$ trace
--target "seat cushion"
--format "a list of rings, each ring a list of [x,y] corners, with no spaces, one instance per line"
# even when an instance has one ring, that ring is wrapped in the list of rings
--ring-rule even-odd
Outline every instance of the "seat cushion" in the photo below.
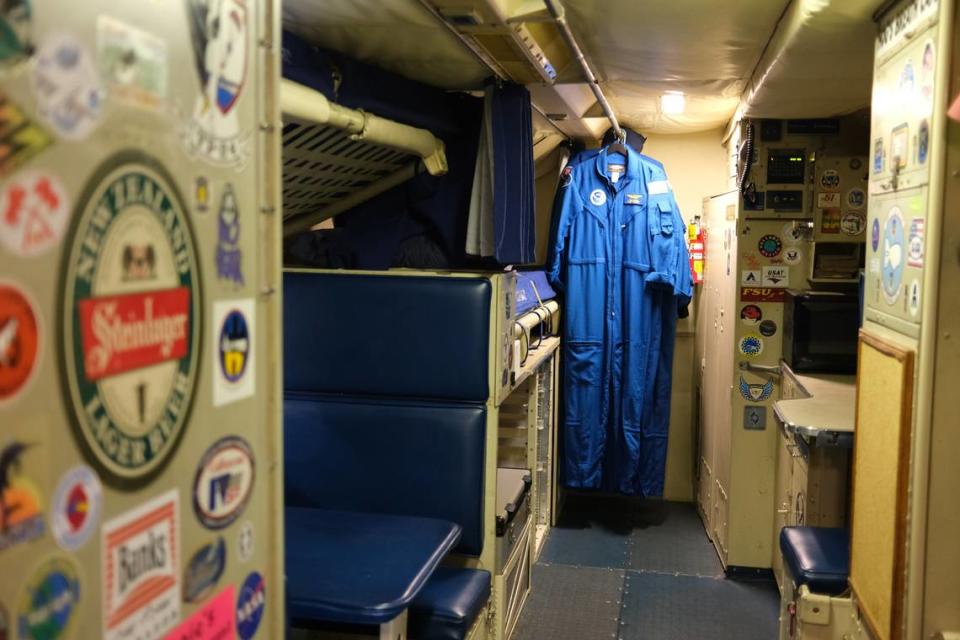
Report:
[[[807,585],[811,592],[836,596],[846,590],[849,571],[849,535],[846,529],[813,527],[786,527],[781,530],[780,539],[780,546],[784,561],[796,585]]]
[[[491,574],[481,570],[438,567],[412,603],[409,611],[408,628],[410,640],[456,640],[465,638],[474,621],[489,599],[491,588]]]

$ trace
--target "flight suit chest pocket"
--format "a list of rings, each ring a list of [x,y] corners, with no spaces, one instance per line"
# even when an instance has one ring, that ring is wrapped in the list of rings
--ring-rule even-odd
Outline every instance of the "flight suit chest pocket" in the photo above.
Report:
[[[670,198],[664,198],[654,203],[648,219],[650,230],[651,252],[651,263],[652,271],[667,274],[673,271],[677,257],[678,243],[683,241],[682,237],[675,235],[675,230],[679,232],[683,229],[675,229],[678,223],[678,217]]]
[[[672,236],[674,229],[674,212],[673,207],[669,199],[664,198],[658,200],[652,204],[653,209],[648,220],[650,228],[650,234],[653,236],[657,235]]]
[[[606,208],[587,204],[574,216],[570,236],[569,264],[599,264],[606,262],[606,244],[604,240],[606,231]]]

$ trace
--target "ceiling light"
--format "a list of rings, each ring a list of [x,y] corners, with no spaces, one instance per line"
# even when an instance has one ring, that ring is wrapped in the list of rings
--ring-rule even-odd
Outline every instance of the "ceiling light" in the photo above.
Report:
[[[664,114],[669,114],[673,115],[683,113],[685,109],[685,97],[682,91],[668,91],[661,95],[661,109]]]

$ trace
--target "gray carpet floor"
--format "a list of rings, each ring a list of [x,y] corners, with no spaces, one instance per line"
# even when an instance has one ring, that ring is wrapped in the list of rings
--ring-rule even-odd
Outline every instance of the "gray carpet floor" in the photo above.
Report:
[[[772,640],[777,638],[778,592],[772,581],[740,582],[727,579],[692,503],[649,502],[590,496],[569,496],[560,523],[551,531],[533,574],[534,587],[513,636],[515,640]]]

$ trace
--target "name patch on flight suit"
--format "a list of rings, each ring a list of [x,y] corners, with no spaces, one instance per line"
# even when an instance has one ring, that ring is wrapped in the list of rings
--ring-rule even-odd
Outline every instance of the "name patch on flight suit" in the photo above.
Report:
[[[631,194],[627,193],[625,197],[625,204],[630,205],[642,205],[642,194]]]

